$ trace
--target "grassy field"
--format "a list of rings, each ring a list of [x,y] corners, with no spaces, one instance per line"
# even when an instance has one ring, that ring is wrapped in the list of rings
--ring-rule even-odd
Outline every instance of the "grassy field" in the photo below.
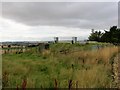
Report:
[[[34,47],[31,51],[18,54],[13,53],[9,54],[4,54],[2,55],[3,73],[3,84],[2,82],[3,87],[9,87],[14,88],[19,87],[24,87],[23,83],[26,83],[25,87],[28,88],[56,88],[54,87],[65,88],[71,87],[74,88],[102,88],[113,87],[112,70],[112,60],[114,56],[118,53],[118,48],[112,45],[111,45],[100,43],[97,45],[101,45],[102,47],[98,49],[93,47],[97,44],[85,44],[87,45],[72,44],[62,44],[58,43],[60,44],[51,44],[49,50],[44,50],[44,51],[40,53],[36,52],[35,48]]]

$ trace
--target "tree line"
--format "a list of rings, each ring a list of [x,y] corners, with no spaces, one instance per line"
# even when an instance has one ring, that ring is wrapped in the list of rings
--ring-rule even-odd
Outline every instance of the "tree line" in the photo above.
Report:
[[[120,28],[117,28],[117,26],[112,26],[109,31],[104,30],[104,33],[99,30],[100,31],[95,31],[93,28],[92,31],[89,37],[87,38],[91,41],[93,41],[104,42],[116,44],[120,44]]]

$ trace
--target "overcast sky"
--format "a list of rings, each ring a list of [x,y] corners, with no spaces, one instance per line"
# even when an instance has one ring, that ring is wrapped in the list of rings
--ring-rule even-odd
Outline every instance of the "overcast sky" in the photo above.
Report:
[[[2,41],[16,41],[23,40],[21,41],[32,40],[49,40],[49,37],[52,37],[51,38],[55,36],[62,37],[69,37],[76,36],[80,38],[78,39],[84,40],[82,39],[87,39],[90,33],[92,28],[99,30],[109,29],[111,27],[109,26],[117,25],[118,19],[118,3],[116,2],[69,2],[3,2],[2,5],[2,15],[0,15],[0,20],[3,22],[0,25],[1,36],[0,37]]]

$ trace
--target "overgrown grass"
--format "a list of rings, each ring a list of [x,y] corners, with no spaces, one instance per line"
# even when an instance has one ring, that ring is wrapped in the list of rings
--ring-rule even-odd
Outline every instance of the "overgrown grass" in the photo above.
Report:
[[[109,46],[94,50],[91,50],[91,46],[94,44],[89,45],[69,44],[54,44],[50,46],[50,50],[45,50],[41,53],[35,52],[35,48],[30,52],[26,52],[19,54],[3,54],[3,87],[10,87],[12,88],[21,87],[22,81],[25,79],[27,82],[27,88],[54,88],[55,86],[55,79],[57,83],[57,87],[62,88],[68,88],[69,84],[68,81],[72,79],[72,85],[71,87],[75,88],[77,83],[77,87],[82,88],[96,88],[100,87],[101,88],[112,87],[112,76],[110,59],[118,52],[118,48],[114,46]]]

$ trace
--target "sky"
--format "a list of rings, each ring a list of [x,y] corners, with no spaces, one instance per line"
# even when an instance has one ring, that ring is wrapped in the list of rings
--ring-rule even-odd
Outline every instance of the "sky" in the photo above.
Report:
[[[0,35],[0,41],[34,41],[49,40],[53,40],[53,37],[60,37],[63,39],[65,38],[70,39],[75,36],[80,38],[78,39],[82,40],[87,39],[91,32],[91,29],[99,30],[103,30],[107,29],[107,30],[111,27],[109,26],[117,25],[118,21],[118,3],[116,2],[2,2],[0,6],[2,6],[0,8],[2,13],[0,15]]]

